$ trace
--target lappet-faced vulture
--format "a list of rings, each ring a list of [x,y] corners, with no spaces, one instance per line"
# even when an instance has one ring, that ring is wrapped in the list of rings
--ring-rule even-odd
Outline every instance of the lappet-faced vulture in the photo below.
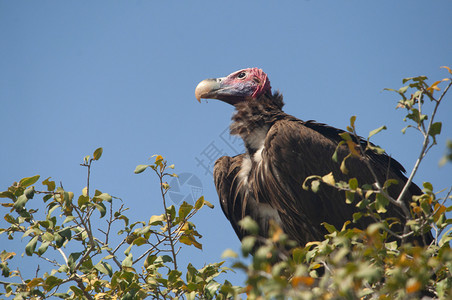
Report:
[[[324,235],[328,233],[322,223],[325,222],[339,228],[359,210],[354,203],[346,203],[345,192],[322,183],[317,192],[303,189],[302,185],[307,177],[313,175],[323,176],[331,172],[336,181],[342,180],[348,182],[349,178],[356,178],[359,184],[376,184],[375,176],[381,185],[388,179],[396,179],[398,183],[391,186],[388,191],[391,196],[397,198],[407,180],[403,166],[385,153],[379,154],[371,150],[366,150],[364,155],[355,155],[346,160],[347,175],[340,170],[340,161],[351,152],[346,145],[338,146],[342,139],[340,135],[345,131],[313,121],[303,121],[285,113],[282,109],[284,104],[282,95],[278,92],[272,93],[269,78],[260,68],[249,68],[237,71],[223,78],[207,79],[199,83],[195,92],[196,98],[217,99],[234,106],[236,110],[233,116],[229,132],[233,135],[239,135],[244,141],[247,152],[233,157],[223,156],[216,161],[214,169],[214,179],[222,209],[240,239],[248,234],[237,224],[246,216],[250,216],[259,226],[261,236],[266,237],[271,219],[278,224],[289,237],[301,246],[311,241],[324,240]],[[401,222],[399,226],[394,226],[392,230],[400,231],[406,221],[405,215],[399,207],[390,203],[384,216],[398,218]],[[412,182],[403,200],[407,205],[413,195],[423,194],[417,185]],[[432,234],[428,232],[421,236],[411,240],[416,243],[425,244],[432,241]],[[359,220],[354,226],[363,229],[375,221],[366,217]],[[367,142],[360,138],[351,137],[365,148]],[[336,150],[339,162],[333,162],[332,157]],[[370,170],[369,164],[373,170],[375,177]]]

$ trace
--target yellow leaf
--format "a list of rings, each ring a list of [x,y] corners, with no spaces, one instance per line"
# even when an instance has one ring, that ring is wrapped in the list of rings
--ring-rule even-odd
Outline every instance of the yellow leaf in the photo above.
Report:
[[[347,144],[349,149],[353,156],[357,157],[361,156],[360,155],[357,149],[358,148],[357,144],[350,140],[346,141]]]
[[[446,66],[442,66],[439,68],[443,68],[447,69],[450,74],[452,74],[452,72],[451,68],[450,68]]]
[[[333,175],[331,171],[330,173],[322,177],[322,181],[330,185],[334,186],[335,184],[335,180]]]
[[[421,209],[420,207],[416,205],[416,206],[413,207],[413,212],[417,214],[417,215],[421,215],[422,210]]]
[[[318,241],[312,241],[314,242],[310,242],[306,243],[305,247],[308,247],[314,245],[319,245],[322,243]]]
[[[435,213],[433,216],[435,222],[438,221],[439,217],[446,211],[447,207],[438,203],[436,203],[434,207]]]
[[[84,189],[83,187],[82,194],[84,196],[88,196],[88,190],[86,186]]]
[[[33,288],[44,282],[45,281],[41,278],[36,278],[32,279],[29,283],[28,281],[27,285],[29,288]]]
[[[164,158],[160,155],[157,155],[155,160],[155,164],[159,165],[159,164],[163,159]]]
[[[223,258],[238,258],[238,254],[234,251],[230,249],[226,249],[225,252],[224,250],[221,256]]]
[[[272,241],[276,243],[277,242],[279,241],[282,234],[283,234],[283,230],[279,227],[278,226],[273,234],[272,239]]]
[[[149,224],[153,224],[154,222],[163,221],[165,220],[165,218],[163,214],[161,215],[155,215],[151,216],[150,221],[149,219]]]
[[[440,82],[441,84],[441,81],[438,81],[434,82],[428,89],[427,87],[427,91],[430,91],[428,92],[433,93],[434,89],[435,90],[439,91],[441,89],[437,86]]]
[[[292,286],[295,287],[301,284],[303,284],[309,286],[313,285],[315,281],[315,279],[311,277],[305,276],[297,276],[292,279]]]
[[[181,227],[180,231],[185,231],[189,229],[190,229],[190,227],[188,223],[186,221],[182,227]]]
[[[421,286],[421,283],[415,279],[411,278],[408,282],[406,288],[406,292],[409,293],[414,293],[420,290]]]

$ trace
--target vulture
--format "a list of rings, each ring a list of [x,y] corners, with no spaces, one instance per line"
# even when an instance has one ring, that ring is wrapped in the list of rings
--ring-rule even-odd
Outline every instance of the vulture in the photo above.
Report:
[[[285,113],[282,109],[284,104],[282,94],[278,92],[272,92],[270,82],[266,74],[259,68],[247,68],[235,72],[225,77],[202,80],[196,87],[195,93],[196,99],[217,99],[235,107],[229,133],[242,137],[247,152],[233,157],[223,156],[217,160],[214,167],[214,179],[222,210],[239,238],[243,239],[247,234],[238,223],[247,215],[257,222],[260,236],[267,237],[271,222],[278,224],[287,235],[301,246],[309,242],[323,240],[327,231],[322,223],[326,222],[340,229],[359,210],[355,203],[347,204],[345,192],[323,183],[317,192],[303,189],[303,184],[306,178],[312,175],[324,176],[331,172],[336,181],[356,178],[359,184],[374,184],[376,175],[381,185],[388,179],[396,179],[398,183],[390,186],[388,193],[394,197],[398,196],[407,180],[403,166],[385,153],[379,154],[371,150],[366,150],[363,156],[350,156],[346,161],[347,174],[341,173],[340,162],[351,152],[345,144],[338,146],[342,139],[340,135],[345,131],[314,121],[303,121]],[[391,229],[401,233],[405,219],[404,214],[398,206],[389,203],[385,216],[401,219],[401,224]],[[408,207],[411,196],[422,194],[420,188],[412,183],[405,195],[404,200]],[[432,233],[428,232],[421,236],[415,237],[410,240],[418,244],[429,244],[432,240]],[[356,227],[363,229],[375,221],[366,216],[357,221]],[[365,148],[368,143],[364,139],[351,137]],[[337,150],[338,162],[333,161],[332,157]],[[369,170],[369,163],[375,175]]]

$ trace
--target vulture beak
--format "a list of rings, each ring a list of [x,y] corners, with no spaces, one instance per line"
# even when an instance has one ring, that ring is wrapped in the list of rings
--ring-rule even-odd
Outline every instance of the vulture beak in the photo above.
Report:
[[[225,78],[215,78],[211,79],[206,79],[200,82],[197,86],[195,90],[195,96],[198,101],[201,102],[201,98],[208,99],[218,99],[218,92],[222,89],[221,85],[221,81]]]

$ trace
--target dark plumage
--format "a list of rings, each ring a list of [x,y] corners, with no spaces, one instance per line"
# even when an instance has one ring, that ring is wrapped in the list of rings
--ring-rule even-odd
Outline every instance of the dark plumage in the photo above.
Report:
[[[224,78],[210,79],[201,82],[196,89],[196,98],[212,98],[222,100],[236,107],[236,112],[232,118],[231,134],[242,136],[247,152],[233,157],[224,156],[217,160],[214,170],[215,185],[219,196],[222,209],[240,239],[247,235],[237,223],[245,216],[250,216],[259,224],[261,236],[265,236],[268,232],[270,220],[274,220],[290,238],[302,245],[313,240],[322,240],[327,232],[321,223],[326,222],[339,228],[358,211],[354,204],[346,204],[344,193],[323,184],[317,193],[303,189],[302,184],[309,175],[325,175],[332,172],[336,181],[357,178],[359,184],[373,184],[375,180],[365,162],[369,161],[381,184],[390,178],[398,180],[399,184],[390,187],[389,194],[396,198],[407,179],[404,174],[405,170],[399,163],[387,155],[367,151],[364,157],[350,157],[345,164],[350,172],[346,175],[340,171],[340,164],[335,162],[331,158],[342,138],[338,135],[344,131],[313,121],[302,121],[282,111],[283,103],[282,94],[272,92],[267,75],[257,68],[239,70]],[[405,218],[399,207],[388,205],[386,216],[399,218],[403,223]],[[404,200],[409,201],[413,195],[418,195],[422,192],[415,184],[411,184]],[[338,149],[339,163],[350,152],[345,144]],[[374,221],[362,217],[355,226],[365,228]],[[419,243],[431,243],[432,235],[428,233],[415,240]],[[392,228],[400,233],[402,226]],[[365,140],[354,141],[365,144]]]

